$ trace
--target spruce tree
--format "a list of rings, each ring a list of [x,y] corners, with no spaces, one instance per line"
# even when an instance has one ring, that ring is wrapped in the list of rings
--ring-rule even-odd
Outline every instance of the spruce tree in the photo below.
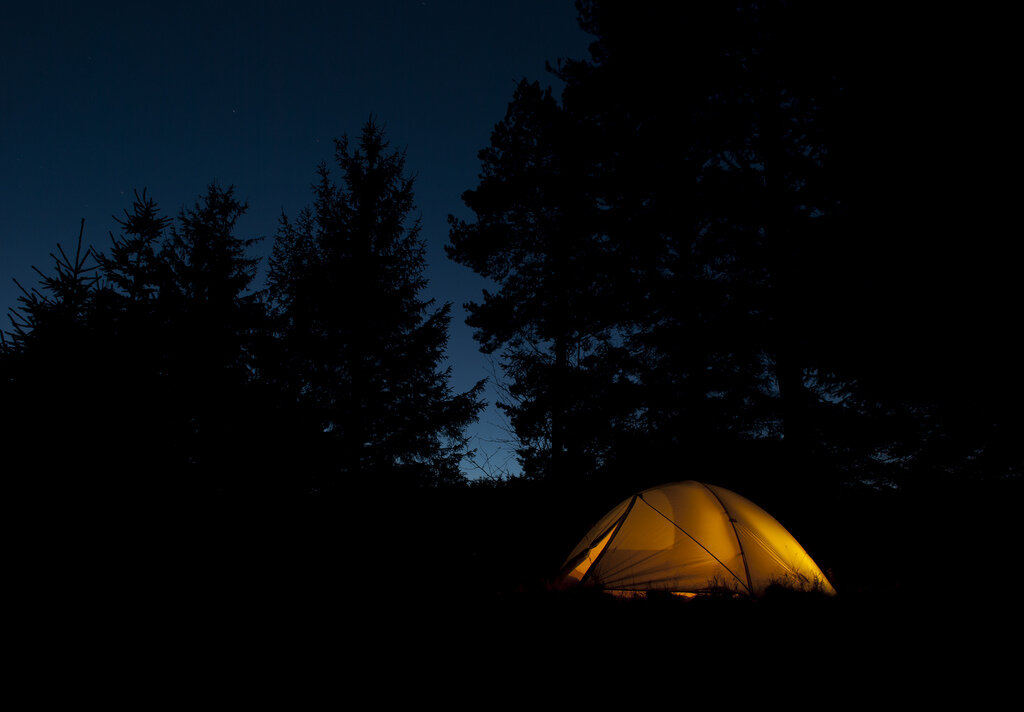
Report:
[[[51,273],[34,267],[40,278],[38,287],[22,288],[19,304],[10,314],[11,330],[4,334],[0,355],[0,397],[2,401],[3,463],[7,486],[19,493],[43,497],[47,504],[80,502],[101,492],[109,493],[106,471],[91,473],[88,468],[97,440],[104,434],[102,386],[93,375],[104,364],[99,349],[102,337],[96,328],[97,269],[91,248],[83,244],[84,223],[83,219],[75,250],[69,253],[58,243]]]
[[[233,186],[223,188],[214,183],[202,194],[193,207],[181,210],[159,257],[166,266],[166,278],[160,288],[161,309],[167,314],[165,365],[174,402],[169,409],[169,453],[189,479],[184,489],[209,492],[244,488],[246,480],[254,479],[253,462],[259,462],[258,441],[250,427],[256,412],[251,401],[260,334],[264,328],[264,308],[259,295],[251,289],[259,261],[247,252],[258,240],[235,235],[236,223],[248,207],[235,197]]]
[[[673,418],[671,400],[693,415],[671,425],[680,433],[701,433],[697,440],[758,431],[784,434],[788,443],[807,443],[811,400],[806,377],[813,364],[809,342],[824,325],[815,309],[827,301],[819,279],[839,238],[835,219],[839,196],[832,190],[826,172],[846,88],[841,43],[828,13],[801,2],[735,3],[695,2],[674,10],[646,2],[626,9],[613,2],[580,2],[581,25],[596,36],[589,61],[564,62],[558,73],[567,83],[564,101],[586,121],[600,127],[599,150],[613,236],[644,280],[630,308],[643,328],[641,342],[653,348],[651,392],[671,396],[651,413],[658,420]]]
[[[167,468],[175,459],[168,435],[173,432],[172,422],[167,420],[172,402],[167,358],[175,345],[169,338],[168,326],[173,320],[164,303],[169,275],[168,265],[159,255],[172,219],[162,213],[155,201],[144,191],[136,194],[131,209],[113,218],[121,229],[118,235],[111,234],[108,251],[95,253],[101,279],[96,296],[96,329],[102,331],[102,366],[91,375],[104,389],[104,411],[108,433],[104,457],[106,466],[125,481],[124,488],[133,494],[161,491],[166,485]],[[145,475],[139,471],[144,464]]]
[[[498,353],[509,384],[510,400],[498,405],[507,412],[520,444],[518,452],[527,476],[563,480],[587,476],[608,465],[612,443],[623,436],[633,408],[627,365],[623,360],[618,295],[609,287],[620,278],[613,248],[596,229],[600,211],[594,198],[588,127],[580,123],[537,83],[520,82],[504,118],[493,130],[490,146],[480,152],[482,171],[479,186],[464,193],[463,200],[476,216],[472,222],[452,218],[448,256],[500,285],[498,292],[484,291],[482,301],[468,304],[468,322],[485,353]]]
[[[827,13],[801,3],[690,3],[673,9],[661,3],[622,4],[595,0],[578,3],[581,26],[596,37],[588,60],[562,62],[554,71],[565,84],[560,100],[539,100],[521,86],[481,157],[484,167],[479,186],[463,196],[477,221],[452,225],[450,256],[498,283],[499,290],[471,308],[471,320],[486,348],[505,347],[506,353],[541,354],[558,369],[557,305],[546,296],[561,286],[576,335],[567,341],[585,345],[577,372],[589,385],[581,400],[615,426],[603,432],[575,416],[567,421],[598,434],[607,454],[598,462],[620,461],[624,470],[659,471],[676,465],[682,452],[693,462],[723,463],[722,456],[749,441],[785,441],[793,451],[815,445],[836,397],[843,399],[845,382],[828,380],[823,360],[834,334],[828,322],[840,293],[825,277],[844,248],[839,192],[830,160],[839,143],[845,86],[844,58]],[[512,369],[513,392],[538,387],[537,374]],[[532,397],[529,405],[557,423],[562,407]],[[549,446],[536,441],[524,445],[534,453]],[[550,394],[567,379],[553,377]],[[570,470],[587,469],[580,460]]]
[[[314,451],[303,452],[318,491],[374,484],[416,487],[461,481],[460,460],[466,454],[464,429],[479,412],[482,381],[465,393],[453,393],[449,387],[450,369],[444,367],[451,304],[437,305],[425,296],[425,250],[414,208],[413,179],[405,175],[405,154],[390,149],[382,129],[372,120],[365,125],[355,146],[345,137],[336,141],[335,160],[341,177],[337,183],[326,165],[320,165],[313,205],[292,221],[283,216],[272,254],[268,284],[276,315],[283,360],[276,378],[298,411],[307,417],[320,436],[307,438]]]
[[[170,218],[161,214],[159,207],[144,189],[141,195],[136,191],[131,213],[125,208],[123,217],[113,217],[121,229],[121,234],[117,236],[111,235],[111,246],[108,254],[97,253],[96,258],[108,287],[118,296],[126,308],[153,302],[157,296],[164,270],[159,255],[166,231],[171,222]]]

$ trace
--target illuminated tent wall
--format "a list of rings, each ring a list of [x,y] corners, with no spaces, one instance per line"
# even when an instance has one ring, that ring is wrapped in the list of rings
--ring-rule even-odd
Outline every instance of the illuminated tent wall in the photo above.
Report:
[[[651,488],[626,499],[605,515],[574,549],[562,568],[563,581],[590,584],[612,592],[662,591],[680,593],[723,591],[759,595],[772,583],[799,589],[817,589],[834,595],[834,590],[819,568],[790,533],[769,514],[745,498],[724,488],[687,480]]]

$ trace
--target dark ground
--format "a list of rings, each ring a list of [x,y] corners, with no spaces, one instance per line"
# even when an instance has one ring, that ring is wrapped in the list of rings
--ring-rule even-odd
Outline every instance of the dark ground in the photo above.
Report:
[[[770,698],[795,701],[809,690],[840,698],[854,694],[892,702],[894,693],[948,697],[972,689],[976,703],[1015,680],[1020,629],[1015,488],[1004,486],[907,503],[896,497],[864,496],[820,522],[821,531],[796,535],[835,579],[836,598],[774,591],[759,600],[721,598],[620,600],[591,592],[556,592],[546,585],[588,524],[589,513],[569,514],[523,493],[480,489],[405,499],[364,496],[361,501],[300,507],[237,506],[151,516],[98,513],[56,526],[53,518],[12,537],[15,575],[7,583],[9,640],[21,666],[58,672],[69,660],[79,672],[98,666],[151,687],[173,670],[182,682],[204,675],[223,682],[236,666],[247,671],[296,669],[319,682],[339,677],[390,695],[476,695],[482,685],[499,699],[546,679],[562,692],[607,689],[609,695],[655,679],[659,693],[696,685],[714,701],[712,690],[757,693],[753,680],[771,680]]]

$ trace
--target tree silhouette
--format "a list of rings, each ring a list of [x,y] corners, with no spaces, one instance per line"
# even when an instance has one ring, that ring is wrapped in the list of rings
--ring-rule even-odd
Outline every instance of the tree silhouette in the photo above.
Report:
[[[5,334],[0,356],[0,395],[3,401],[4,467],[12,475],[6,479],[8,487],[50,503],[80,501],[84,495],[92,495],[103,486],[102,478],[90,477],[85,470],[90,456],[103,432],[102,418],[97,418],[97,406],[102,413],[102,388],[93,377],[93,370],[102,366],[98,336],[93,329],[98,276],[91,248],[83,247],[84,219],[74,252],[69,255],[60,244],[51,256],[54,266],[51,274],[35,268],[40,277],[40,286],[22,290],[18,306],[10,315],[12,330]]]
[[[483,168],[480,185],[462,196],[477,218],[471,223],[452,218],[448,256],[500,284],[498,293],[484,292],[482,302],[468,304],[469,320],[485,353],[500,352],[504,372],[510,379],[510,401],[502,404],[522,445],[519,452],[528,475],[560,479],[595,470],[604,461],[611,439],[608,432],[628,386],[614,360],[620,346],[616,341],[618,311],[608,284],[615,265],[601,237],[592,230],[597,211],[592,198],[583,130],[546,90],[525,81],[519,84],[504,120],[495,127],[490,147],[480,152]]]
[[[894,433],[877,431],[871,416],[887,411],[855,386],[864,373],[844,354],[858,306],[851,287],[871,280],[850,255],[862,249],[849,216],[851,155],[858,149],[850,109],[851,57],[840,13],[802,2],[738,3],[696,2],[670,11],[661,3],[578,2],[581,26],[596,37],[589,60],[563,61],[554,71],[565,84],[560,104],[535,86],[521,84],[482,157],[480,186],[463,196],[477,222],[453,222],[449,256],[497,282],[500,289],[469,309],[484,350],[503,348],[519,403],[512,408],[527,462],[559,457],[568,442],[595,434],[597,459],[575,461],[569,469],[593,471],[617,461],[619,470],[663,471],[684,456],[693,466],[719,466],[751,444],[781,444],[790,480],[822,468],[817,458],[830,458],[833,471],[855,448],[861,458],[891,442]],[[574,371],[589,408],[571,409],[563,395],[571,383],[560,343],[585,352]],[[578,416],[580,412],[602,413],[606,427]],[[546,422],[543,441],[528,424]],[[547,363],[550,372],[520,366]]]
[[[258,346],[265,328],[264,309],[258,295],[250,289],[259,261],[246,253],[257,239],[236,237],[235,225],[248,207],[235,197],[233,187],[223,188],[211,183],[192,208],[182,209],[159,255],[168,275],[160,287],[161,310],[167,314],[164,364],[173,396],[168,456],[177,462],[184,477],[189,480],[184,489],[195,493],[230,490],[253,478],[252,463],[259,460],[258,441],[251,429],[257,411],[251,402]]]
[[[464,428],[479,413],[481,382],[465,393],[453,394],[449,386],[450,369],[443,368],[451,305],[437,306],[420,295],[426,285],[424,248],[418,219],[413,219],[413,179],[405,175],[405,154],[390,150],[382,129],[370,119],[353,147],[346,136],[336,142],[335,158],[341,181],[335,184],[326,165],[321,165],[312,208],[304,210],[294,222],[283,216],[273,250],[268,285],[277,315],[283,360],[276,378],[302,412],[307,413],[324,443],[316,446],[310,464],[316,489],[327,490],[381,482],[408,488],[461,481],[460,461],[465,452]]]
[[[799,2],[737,3],[696,2],[670,12],[650,2],[628,7],[597,1],[579,3],[581,26],[596,36],[589,61],[565,61],[556,72],[566,82],[563,103],[584,122],[599,127],[594,145],[602,181],[598,198],[607,206],[605,228],[636,279],[623,294],[636,329],[631,340],[644,359],[645,429],[668,450],[692,452],[716,443],[719,450],[745,438],[782,438],[794,454],[812,447],[820,434],[811,433],[844,383],[829,379],[818,358],[836,300],[826,277],[844,248],[840,206],[843,197],[832,184],[830,171],[848,83],[845,48],[827,12]]]
[[[123,217],[114,217],[122,232],[118,237],[111,234],[111,246],[109,254],[97,253],[96,258],[105,280],[123,303],[123,308],[128,309],[153,302],[157,296],[160,285],[166,278],[159,255],[166,231],[171,222],[171,218],[161,215],[157,203],[143,190],[141,195],[136,191],[131,213],[126,209]]]
[[[6,334],[11,340],[7,347],[14,351],[31,347],[35,343],[44,342],[53,335],[63,336],[67,330],[81,329],[86,325],[92,296],[98,279],[96,264],[88,264],[94,256],[90,246],[83,251],[84,218],[81,224],[74,257],[69,257],[61,245],[57,245],[58,254],[50,253],[54,263],[54,274],[47,274],[33,267],[40,277],[40,286],[27,289],[15,280],[22,293],[18,300],[20,306],[13,309],[9,317],[14,330]]]
[[[108,253],[95,252],[101,279],[94,298],[95,306],[91,328],[97,336],[101,362],[90,375],[104,390],[102,415],[109,437],[103,453],[105,470],[122,481],[125,492],[137,496],[166,488],[179,441],[173,440],[172,399],[168,369],[169,355],[175,347],[168,326],[174,318],[166,303],[169,268],[160,253],[172,220],[161,213],[155,201],[143,190],[141,195],[136,192],[131,211],[125,209],[122,217],[113,216],[120,228],[120,235],[112,235]],[[145,472],[140,472],[140,463],[146,463]]]

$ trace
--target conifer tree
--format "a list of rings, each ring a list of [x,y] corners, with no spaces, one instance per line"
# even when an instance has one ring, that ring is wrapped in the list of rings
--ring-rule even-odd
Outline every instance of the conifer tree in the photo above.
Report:
[[[136,191],[131,213],[126,209],[123,217],[114,217],[121,230],[120,236],[111,235],[111,245],[109,254],[97,253],[96,257],[104,279],[112,290],[128,305],[138,305],[153,302],[164,278],[163,265],[159,258],[159,252],[172,219],[161,214],[157,203],[143,190],[141,195]]]
[[[234,488],[251,475],[251,462],[259,457],[248,425],[255,414],[250,402],[258,346],[264,323],[264,308],[259,295],[250,289],[259,261],[247,254],[258,239],[236,237],[235,226],[248,207],[235,197],[233,185],[223,189],[214,183],[207,188],[193,207],[181,210],[159,255],[167,274],[160,288],[161,309],[167,316],[165,365],[175,404],[170,408],[172,440],[170,454],[196,478],[186,488],[217,489]]]
[[[826,167],[844,91],[841,46],[830,47],[832,25],[803,3],[688,3],[675,9],[660,3],[620,3],[589,0],[578,3],[581,26],[595,36],[589,59],[561,63],[554,71],[565,84],[560,104],[549,97],[542,103],[521,86],[481,156],[484,167],[479,187],[463,196],[477,222],[453,224],[449,256],[498,282],[500,290],[472,308],[470,322],[488,349],[499,345],[528,354],[554,349],[548,360],[558,365],[558,339],[549,327],[559,311],[547,296],[552,285],[562,285],[580,343],[600,344],[580,360],[591,408],[617,427],[600,435],[609,457],[649,471],[678,461],[679,453],[716,460],[745,439],[786,439],[787,445],[805,447],[814,440],[809,428],[822,422],[821,393],[843,384],[828,382],[816,359],[829,332],[820,324],[835,296],[823,275],[840,249],[837,196]],[[538,246],[563,246],[577,274],[563,282],[557,259],[532,260]],[[537,389],[538,375],[518,369],[512,390]],[[555,414],[560,411],[531,398],[533,409]],[[571,417],[567,421],[593,431],[592,424]],[[524,443],[531,452],[547,445]]]
[[[73,258],[69,257],[61,244],[56,245],[58,254],[49,254],[54,263],[53,274],[48,274],[33,266],[40,279],[40,286],[27,289],[14,280],[23,293],[18,299],[20,306],[12,310],[9,316],[13,331],[6,333],[9,339],[8,348],[14,350],[28,348],[34,343],[44,342],[50,338],[62,338],[73,332],[83,331],[87,326],[98,277],[92,248],[87,245],[83,253],[84,218],[83,218]]]
[[[466,451],[464,429],[479,412],[482,381],[465,393],[453,393],[449,386],[450,369],[444,367],[451,305],[438,306],[424,296],[425,249],[414,210],[413,178],[405,176],[405,153],[390,149],[382,129],[372,120],[365,125],[355,146],[345,137],[336,142],[335,158],[340,175],[337,183],[326,165],[320,165],[313,205],[292,221],[283,215],[272,256],[268,283],[276,314],[284,365],[277,378],[301,412],[308,414],[324,441],[313,456],[318,490],[387,483],[412,487],[461,481],[460,461]]]
[[[174,411],[169,366],[171,353],[177,347],[168,328],[176,319],[166,302],[170,277],[169,266],[161,254],[172,220],[163,214],[155,201],[143,190],[141,194],[136,191],[131,210],[113,218],[121,229],[118,235],[111,233],[109,251],[95,253],[101,279],[96,296],[95,330],[101,334],[102,365],[92,373],[104,390],[104,416],[108,435],[104,464],[126,482],[125,488],[134,494],[163,490],[181,442],[173,438],[175,420],[168,417]],[[144,462],[145,475],[139,471]]]
[[[611,443],[622,436],[633,406],[621,339],[621,311],[611,284],[619,278],[614,249],[595,228],[599,214],[595,199],[587,125],[581,124],[536,82],[520,82],[505,117],[494,129],[489,147],[481,151],[482,173],[479,186],[462,196],[477,218],[472,222],[451,218],[449,257],[501,285],[498,292],[485,291],[481,302],[468,304],[469,319],[484,353],[499,353],[509,383],[510,402],[498,404],[507,412],[520,444],[519,455],[528,476],[564,480],[590,474],[607,464]]]
[[[0,397],[2,401],[3,467],[11,476],[5,483],[52,502],[73,502],[103,489],[103,473],[92,477],[86,472],[90,454],[103,430],[96,406],[102,410],[102,391],[93,374],[103,364],[97,347],[101,338],[94,328],[98,273],[91,248],[83,245],[84,223],[83,219],[75,250],[69,254],[58,242],[56,253],[51,253],[54,269],[48,273],[34,267],[40,278],[38,287],[23,288],[18,307],[10,314],[12,329],[5,334],[0,352]]]
[[[703,420],[719,432],[777,430],[790,442],[806,443],[810,418],[806,376],[814,364],[808,340],[825,325],[814,308],[829,302],[819,280],[840,239],[836,219],[838,199],[826,172],[837,143],[846,81],[842,43],[828,13],[801,2],[735,3],[695,2],[672,11],[651,2],[631,7],[595,0],[579,3],[582,26],[597,37],[590,60],[564,63],[558,73],[567,83],[564,101],[589,122],[602,127],[598,150],[603,152],[604,197],[619,229],[614,238],[638,246],[626,250],[648,285],[632,308],[657,354],[652,374],[672,374],[686,387],[674,396],[697,416],[675,425],[680,432],[693,432]],[[708,395],[726,407],[708,410]],[[680,42],[665,41],[676,32],[682,33]]]

